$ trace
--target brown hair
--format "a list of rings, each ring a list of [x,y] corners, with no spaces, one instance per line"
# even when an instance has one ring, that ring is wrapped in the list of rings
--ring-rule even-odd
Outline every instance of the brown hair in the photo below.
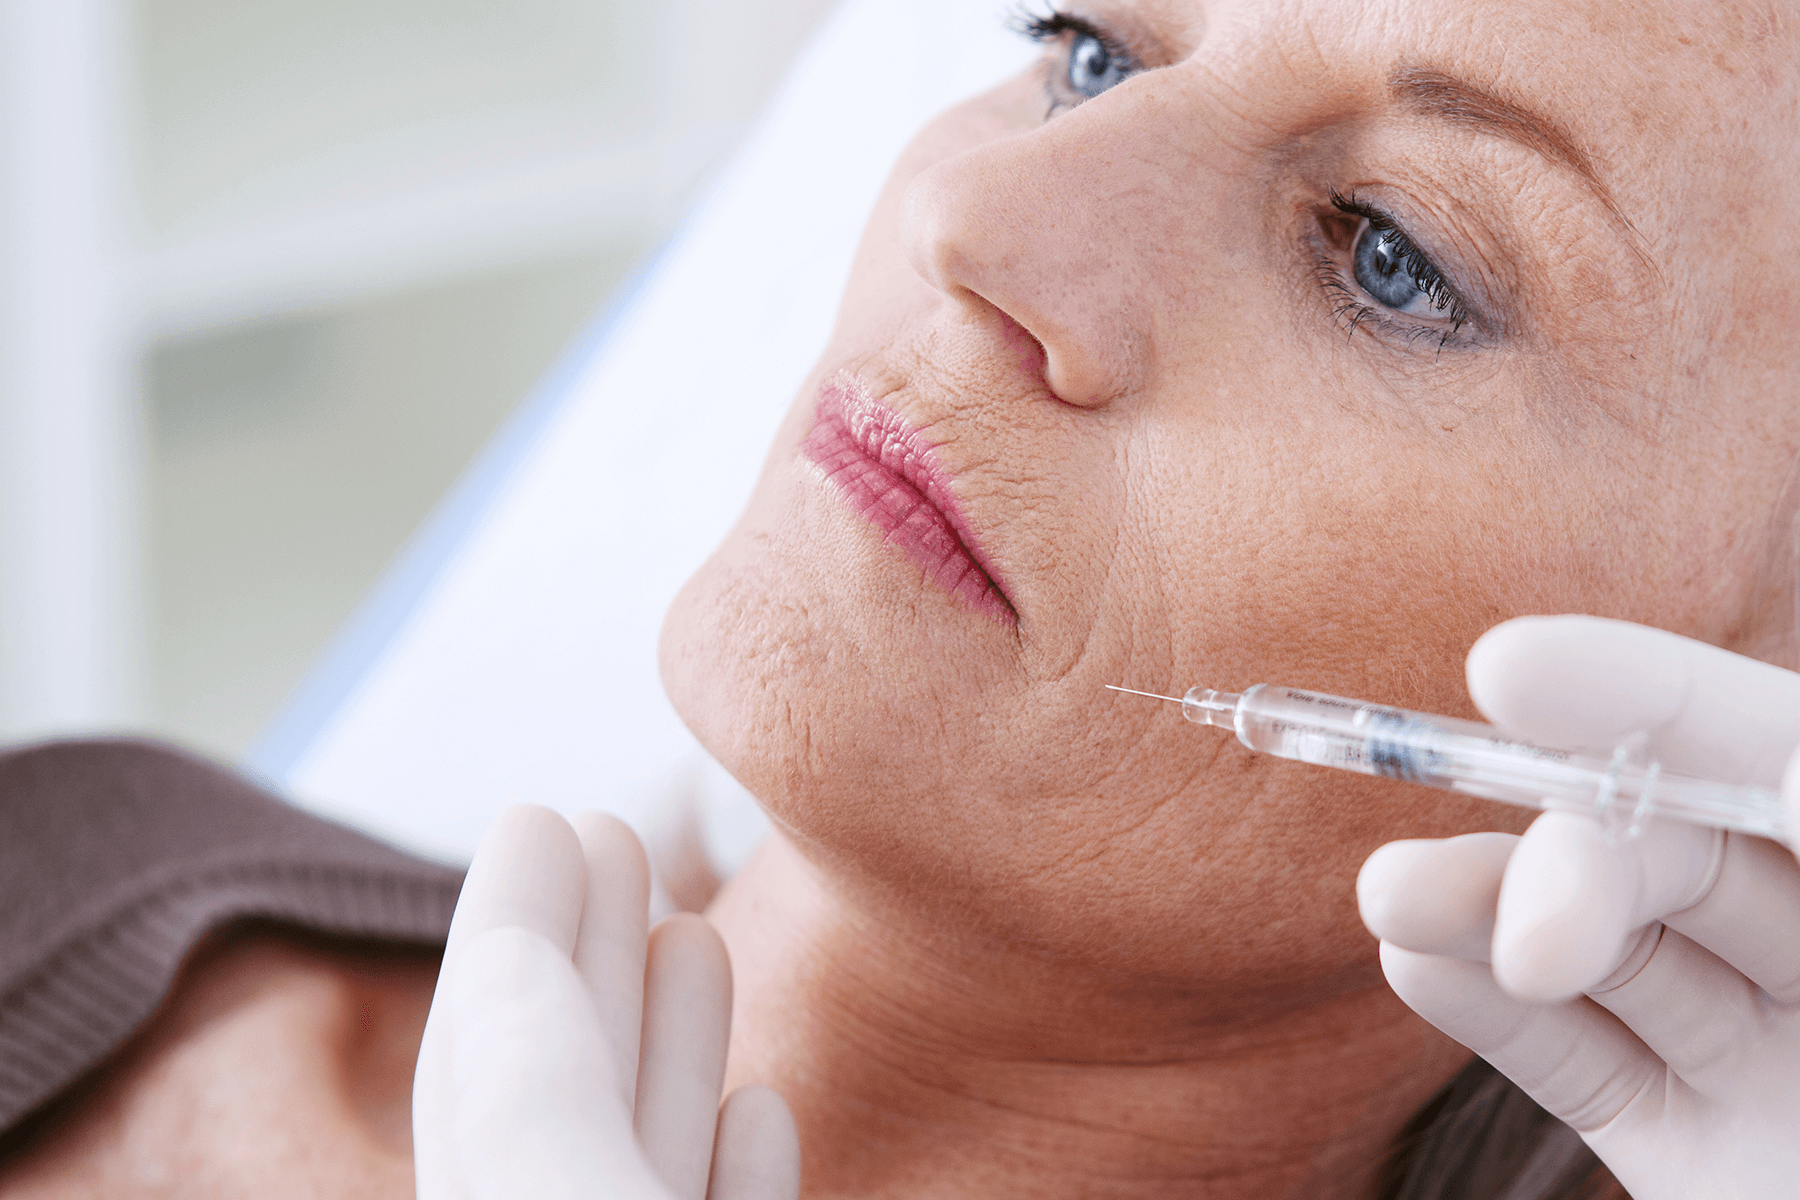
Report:
[[[1524,1091],[1478,1057],[1453,1078],[1414,1118],[1392,1150],[1380,1198],[1387,1200],[1630,1200],[1576,1132],[1539,1106]]]

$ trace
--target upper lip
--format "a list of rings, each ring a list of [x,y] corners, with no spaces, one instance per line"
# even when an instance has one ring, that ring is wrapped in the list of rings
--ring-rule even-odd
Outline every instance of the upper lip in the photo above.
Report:
[[[933,573],[933,579],[960,599],[1010,622],[1017,619],[1016,609],[952,489],[952,475],[939,461],[935,446],[891,408],[878,401],[853,377],[840,377],[822,387],[814,426],[802,444],[802,452],[845,490],[848,498],[887,534],[888,540],[899,542]],[[843,461],[846,442],[865,463],[873,464],[879,474],[903,484],[907,492],[895,501],[890,495],[854,494],[853,487],[870,487],[866,475],[844,479],[851,464]],[[955,565],[942,557],[935,564],[930,561],[940,531],[955,541],[955,548],[980,577],[978,583],[955,573]]]

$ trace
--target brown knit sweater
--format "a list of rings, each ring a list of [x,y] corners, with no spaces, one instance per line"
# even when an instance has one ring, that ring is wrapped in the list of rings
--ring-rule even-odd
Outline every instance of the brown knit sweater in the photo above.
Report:
[[[426,862],[300,811],[203,761],[151,742],[120,740],[51,744],[0,754],[0,1134],[10,1128],[104,1061],[154,1012],[190,951],[209,933],[237,921],[264,919],[322,933],[401,942],[443,943],[461,882],[461,872]]]

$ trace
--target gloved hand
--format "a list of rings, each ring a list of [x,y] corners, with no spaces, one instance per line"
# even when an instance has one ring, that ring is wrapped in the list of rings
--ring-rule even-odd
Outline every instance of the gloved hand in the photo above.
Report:
[[[1396,993],[1426,1019],[1482,1056],[1585,1139],[1636,1200],[1790,1197],[1800,1193],[1800,903],[1800,867],[1777,842],[1652,820],[1638,839],[1609,840],[1593,818],[1546,812],[1520,837],[1496,833],[1386,844],[1369,857],[1358,880],[1364,922],[1381,940],[1382,967]],[[1540,745],[1608,750],[1634,732],[1648,733],[1647,753],[1670,771],[1785,790],[1791,830],[1800,826],[1800,675],[1665,632],[1616,621],[1571,616],[1521,618],[1491,629],[1469,653],[1470,694],[1489,719]]]
[[[721,940],[701,917],[678,914],[646,933],[648,869],[636,835],[614,818],[586,813],[571,824],[547,808],[515,807],[504,812],[476,855],[457,907],[415,1074],[413,1116],[419,1200],[512,1200],[517,1197],[605,1200],[795,1200],[800,1180],[795,1124],[781,1098],[766,1087],[740,1088],[720,1106],[731,1002],[730,966]]]

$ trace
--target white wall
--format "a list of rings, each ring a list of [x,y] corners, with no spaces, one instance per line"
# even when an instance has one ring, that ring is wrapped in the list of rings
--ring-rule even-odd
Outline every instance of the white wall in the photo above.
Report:
[[[125,235],[125,172],[122,104],[126,9],[112,0],[0,0],[0,738],[112,728],[140,717],[141,635],[139,444],[125,283],[130,251]]]
[[[99,728],[147,728],[228,756],[240,752],[411,529],[629,267],[673,230],[704,180],[760,106],[828,0],[0,0],[0,738]]]
[[[151,328],[165,333],[427,281],[611,240],[622,230],[663,230],[757,108],[826,3],[821,0],[368,0],[141,0],[137,136],[140,195],[149,253],[143,285]]]

